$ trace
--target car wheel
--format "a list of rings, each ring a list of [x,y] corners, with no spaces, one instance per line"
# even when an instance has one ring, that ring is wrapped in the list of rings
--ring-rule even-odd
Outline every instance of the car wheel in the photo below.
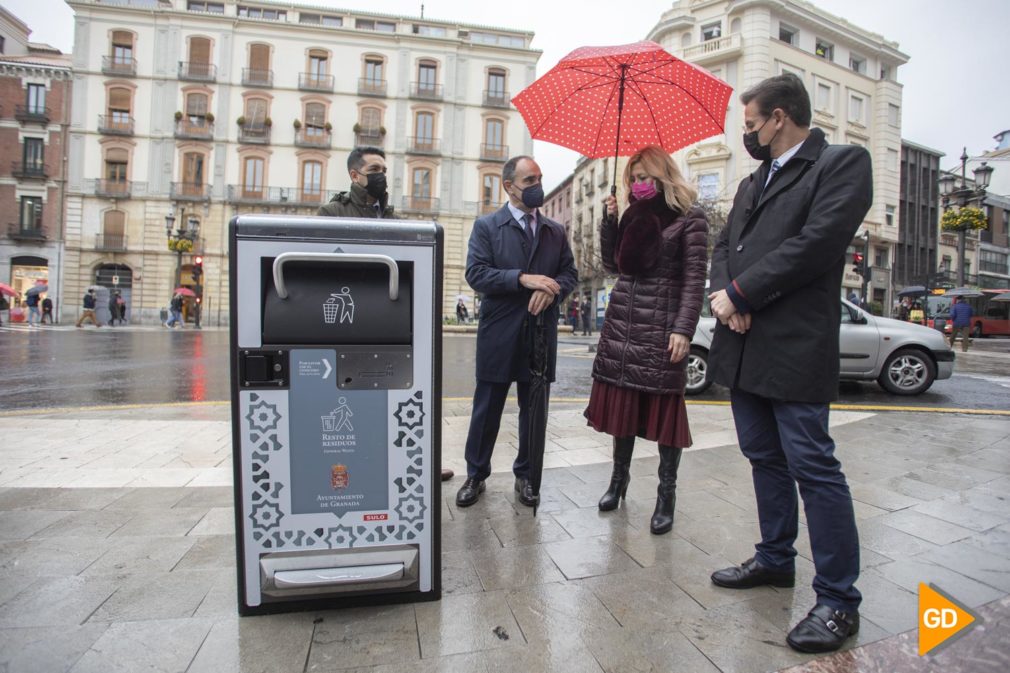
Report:
[[[887,360],[878,378],[879,384],[888,392],[899,395],[917,395],[927,390],[935,380],[936,374],[936,366],[930,357],[922,352],[914,349],[900,349],[891,355]]]
[[[686,371],[686,393],[690,395],[702,394],[712,384],[709,379],[707,361],[708,354],[703,348],[692,347],[688,356]]]
[[[971,334],[972,338],[982,338],[983,334],[982,333],[982,327],[981,323],[976,323],[972,329]]]

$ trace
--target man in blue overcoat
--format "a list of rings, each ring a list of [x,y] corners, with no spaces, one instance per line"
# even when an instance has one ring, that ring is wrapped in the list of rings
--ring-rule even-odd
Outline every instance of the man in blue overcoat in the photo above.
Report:
[[[577,284],[577,273],[564,226],[549,219],[538,210],[544,200],[541,169],[531,156],[518,156],[507,160],[502,171],[502,184],[509,201],[499,210],[475,221],[469,241],[466,278],[470,286],[482,295],[477,336],[476,381],[471,420],[465,451],[468,475],[456,498],[457,505],[467,507],[478,501],[491,470],[491,459],[505,401],[512,383],[517,382],[519,405],[519,451],[513,465],[518,500],[529,507],[535,500],[529,481],[529,351],[528,338],[530,322],[541,313],[548,333],[548,382],[554,382],[559,308]]]

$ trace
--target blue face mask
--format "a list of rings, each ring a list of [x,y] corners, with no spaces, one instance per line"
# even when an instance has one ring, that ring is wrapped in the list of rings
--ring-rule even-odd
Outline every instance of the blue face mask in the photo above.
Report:
[[[538,183],[522,189],[521,199],[524,205],[529,209],[537,208],[543,205],[545,196],[542,184]]]

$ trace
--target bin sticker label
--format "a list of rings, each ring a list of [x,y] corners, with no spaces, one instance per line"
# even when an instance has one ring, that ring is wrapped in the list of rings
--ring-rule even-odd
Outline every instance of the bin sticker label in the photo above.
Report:
[[[340,293],[331,293],[329,297],[323,304],[323,316],[325,324],[342,324],[344,323],[353,324],[355,307],[353,297],[351,296],[349,288],[346,286],[342,288]]]
[[[328,349],[292,349],[291,354],[290,422],[291,504],[293,514],[332,512],[339,516],[346,512],[387,510],[389,506],[389,490],[387,424],[388,391],[339,391],[324,362],[335,361],[336,352]]]

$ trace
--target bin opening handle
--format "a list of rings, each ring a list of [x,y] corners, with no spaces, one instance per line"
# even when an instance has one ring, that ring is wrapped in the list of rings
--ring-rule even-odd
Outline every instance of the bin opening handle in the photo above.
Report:
[[[286,299],[289,295],[283,276],[283,265],[289,262],[322,262],[345,263],[378,263],[385,264],[389,270],[389,297],[391,301],[398,301],[399,275],[397,263],[389,256],[378,254],[322,253],[308,253],[290,252],[281,254],[275,258],[273,265],[273,276],[275,289],[280,299]]]

